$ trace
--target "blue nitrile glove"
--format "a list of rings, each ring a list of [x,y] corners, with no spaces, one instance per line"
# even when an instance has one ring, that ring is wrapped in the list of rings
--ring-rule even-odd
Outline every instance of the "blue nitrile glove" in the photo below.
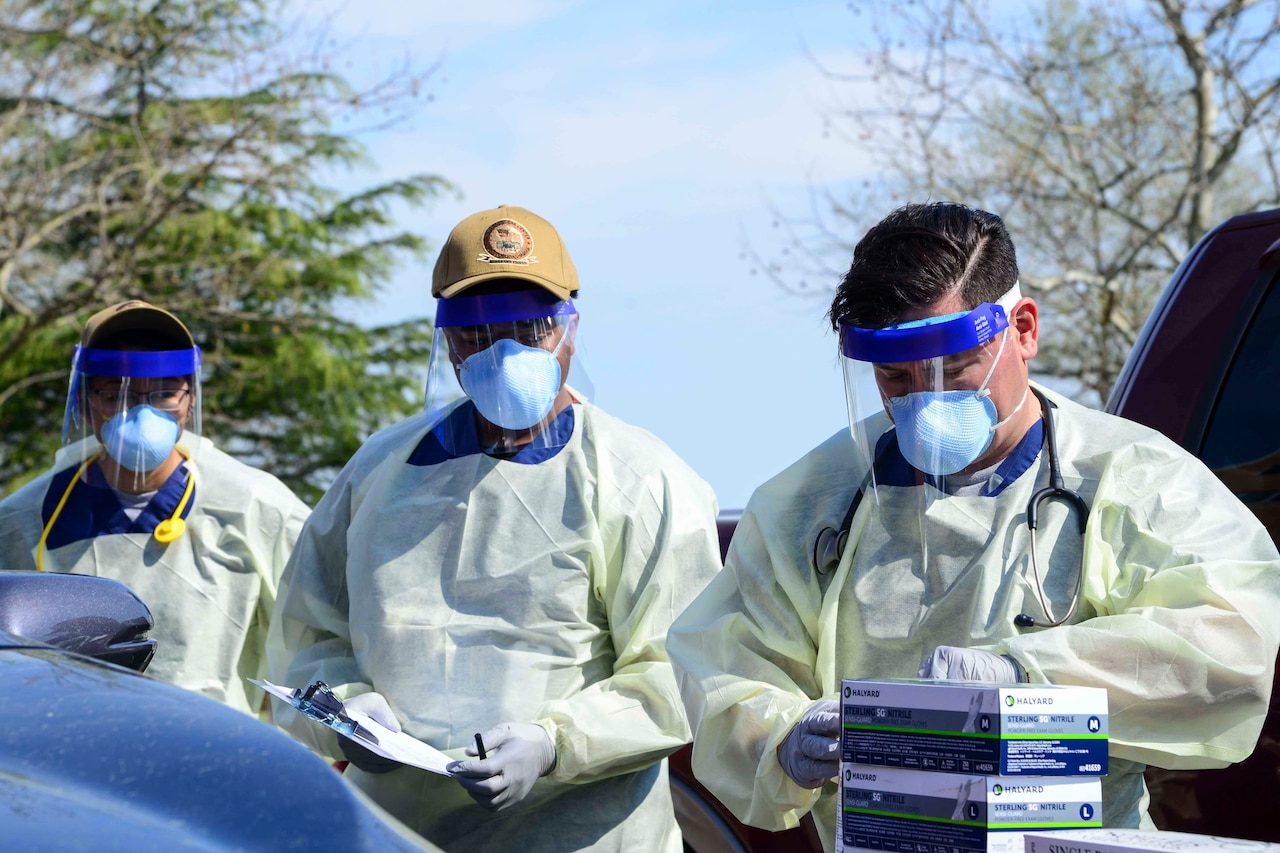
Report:
[[[917,675],[922,678],[1011,683],[1025,683],[1027,679],[1025,672],[1015,659],[1007,655],[1000,655],[980,650],[949,646],[938,646],[922,665]]]
[[[401,763],[374,753],[356,741],[343,735],[338,735],[339,745],[345,758],[353,765],[368,773],[385,773],[403,766]],[[384,696],[375,692],[369,692],[352,697],[344,701],[344,708],[349,711],[355,710],[360,712],[394,732],[401,732],[401,728]]]
[[[814,703],[803,715],[777,749],[778,761],[784,772],[801,787],[814,790],[839,774],[841,723],[841,708],[838,700],[826,699]]]
[[[539,725],[528,723],[502,723],[490,729],[481,736],[488,756],[482,760],[464,760],[451,763],[447,768],[467,792],[484,808],[499,811],[518,803],[529,793],[537,779],[552,771],[556,762],[555,750],[547,731]],[[465,749],[467,755],[478,756],[477,748],[473,744]]]

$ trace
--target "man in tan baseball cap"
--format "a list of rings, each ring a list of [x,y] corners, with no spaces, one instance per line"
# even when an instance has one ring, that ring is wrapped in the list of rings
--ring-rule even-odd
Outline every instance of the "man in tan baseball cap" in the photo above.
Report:
[[[138,299],[102,308],[87,320],[74,354],[64,424],[64,444],[51,469],[0,503],[0,564],[3,568],[78,573],[110,577],[131,587],[154,613],[157,650],[147,673],[256,715],[263,709],[263,693],[246,679],[265,676],[265,643],[275,586],[309,509],[277,478],[226,455],[201,434],[201,352],[187,326],[172,313]]]
[[[589,402],[571,377],[578,321],[578,274],[555,227],[526,208],[504,206],[467,216],[450,234],[435,265],[436,326],[424,414],[370,438],[316,508],[282,582],[272,643],[274,681],[297,686],[323,679],[354,709],[462,759],[450,765],[451,778],[388,761],[282,708],[278,720],[323,755],[345,755],[351,780],[430,841],[449,850],[682,850],[663,758],[691,738],[664,648],[667,626],[719,569],[715,494],[657,437],[610,416]]]

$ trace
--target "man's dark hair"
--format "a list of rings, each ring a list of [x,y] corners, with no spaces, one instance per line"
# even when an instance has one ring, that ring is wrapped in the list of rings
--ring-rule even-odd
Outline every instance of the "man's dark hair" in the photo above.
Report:
[[[956,203],[939,202],[923,204],[909,204],[894,211],[867,232],[854,249],[852,264],[838,287],[829,314],[834,330],[843,324],[876,329],[896,323],[908,309],[931,304],[958,288],[967,309],[985,302],[995,302],[1012,288],[1018,277],[1016,253],[1011,239],[1000,216]]]

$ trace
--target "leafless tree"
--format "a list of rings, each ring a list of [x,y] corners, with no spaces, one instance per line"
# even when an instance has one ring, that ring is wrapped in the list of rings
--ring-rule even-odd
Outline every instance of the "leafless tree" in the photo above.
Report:
[[[1102,403],[1164,284],[1196,240],[1225,216],[1280,204],[1280,0],[1049,2],[1014,3],[979,0],[857,0],[849,4],[858,52],[853,67],[822,66],[825,73],[855,95],[830,111],[828,129],[871,153],[881,173],[844,197],[827,197],[818,217],[795,217],[813,229],[798,232],[798,243],[813,258],[830,259],[828,248],[860,233],[897,203],[928,199],[963,201],[1003,215],[1019,248],[1023,288],[1039,299],[1046,328],[1038,370],[1077,383],[1082,401]],[[779,279],[794,286],[794,264],[770,264]]]

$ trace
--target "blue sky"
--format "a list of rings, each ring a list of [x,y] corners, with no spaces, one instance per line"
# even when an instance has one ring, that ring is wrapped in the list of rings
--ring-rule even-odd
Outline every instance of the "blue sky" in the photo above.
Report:
[[[722,509],[743,507],[752,490],[847,422],[835,340],[822,318],[828,300],[792,297],[752,269],[749,251],[773,259],[785,243],[773,224],[769,206],[803,216],[815,189],[850,187],[870,166],[848,142],[823,137],[822,110],[849,93],[826,80],[812,57],[847,64],[856,20],[842,3],[766,2],[657,2],[634,4],[522,1],[471,3],[314,0],[299,7],[313,21],[325,15],[344,49],[339,71],[357,82],[409,55],[419,67],[441,62],[415,117],[392,130],[360,136],[374,158],[371,170],[340,179],[358,186],[420,172],[437,173],[455,184],[461,195],[401,213],[400,226],[427,236],[433,247],[428,260],[404,265],[376,305],[362,312],[368,323],[431,314],[430,273],[436,250],[456,222],[470,213],[503,204],[527,207],[554,223],[568,246],[581,278],[579,350],[599,406],[658,435],[715,487]]]

